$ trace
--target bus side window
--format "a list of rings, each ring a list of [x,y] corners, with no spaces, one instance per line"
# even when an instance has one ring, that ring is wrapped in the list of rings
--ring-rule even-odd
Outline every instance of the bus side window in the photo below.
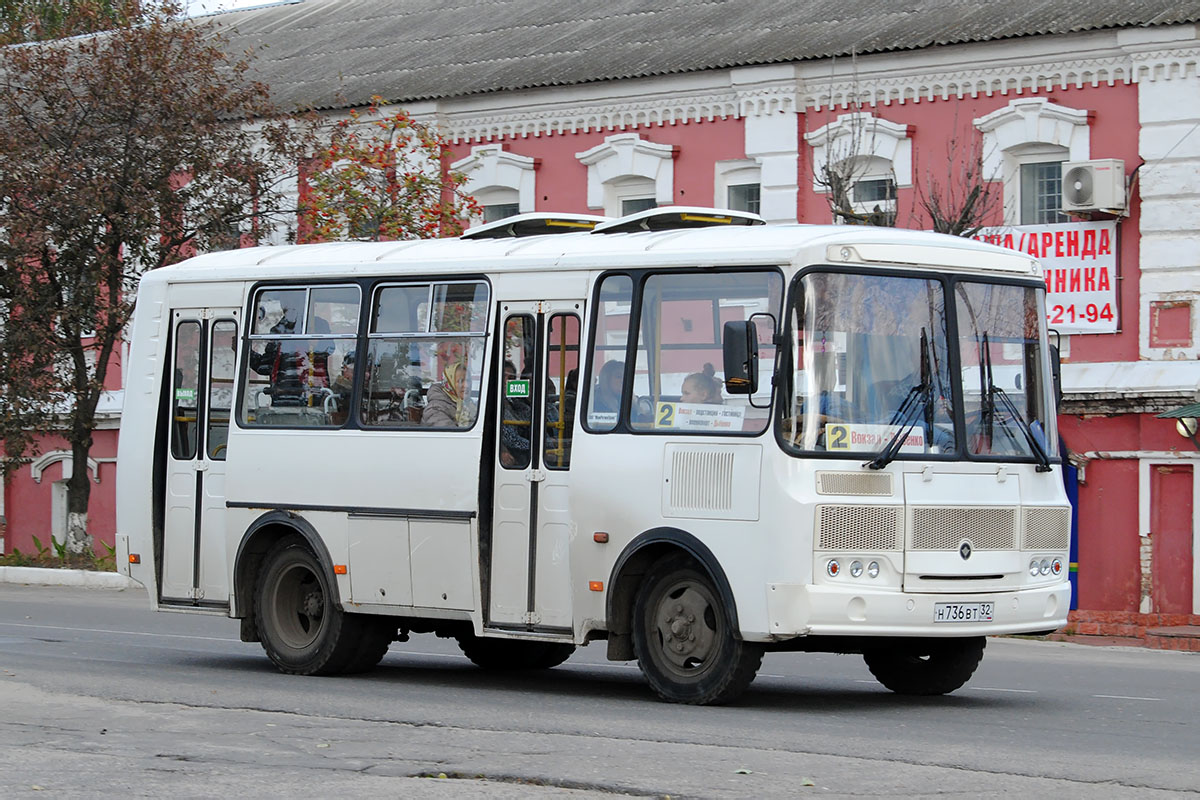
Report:
[[[633,290],[633,281],[628,275],[606,275],[599,287],[593,313],[593,334],[589,372],[585,381],[586,403],[585,427],[592,431],[611,431],[616,427],[621,406],[621,393],[624,380],[626,343],[628,341]]]
[[[208,423],[205,441],[209,459],[224,460],[231,410],[234,397],[235,375],[234,371],[237,343],[237,324],[232,320],[218,320],[213,324],[209,354],[209,400],[207,405]]]

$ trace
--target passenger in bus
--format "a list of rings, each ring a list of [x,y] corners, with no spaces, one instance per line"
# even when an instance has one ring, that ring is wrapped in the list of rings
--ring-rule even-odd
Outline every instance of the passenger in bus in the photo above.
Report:
[[[349,413],[354,377],[355,359],[356,355],[354,351],[350,351],[343,358],[339,369],[339,373],[332,382],[330,388],[333,393],[334,406],[331,413],[331,422],[336,425],[341,425],[347,420]]]
[[[596,381],[591,400],[591,411],[598,413],[615,413],[619,412],[624,371],[624,361],[607,361],[602,367]]]
[[[711,363],[704,363],[703,371],[690,374],[684,379],[681,389],[680,402],[692,404],[722,404],[723,400],[721,395],[720,384],[715,377],[715,369]]]
[[[465,362],[458,360],[448,364],[443,371],[443,380],[430,386],[427,393],[425,406],[422,416],[422,425],[427,427],[468,428],[474,419],[474,407],[466,397],[467,368]]]

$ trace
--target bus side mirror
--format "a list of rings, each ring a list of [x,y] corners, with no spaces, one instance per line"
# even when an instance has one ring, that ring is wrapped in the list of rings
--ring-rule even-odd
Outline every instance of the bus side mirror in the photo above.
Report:
[[[1050,362],[1052,371],[1052,377],[1056,406],[1060,406],[1064,395],[1062,386],[1061,367],[1061,360],[1059,348],[1055,345],[1049,345]]]
[[[725,390],[730,394],[754,394],[758,388],[758,343],[756,326],[753,320],[725,322],[723,329],[723,362],[725,381]]]

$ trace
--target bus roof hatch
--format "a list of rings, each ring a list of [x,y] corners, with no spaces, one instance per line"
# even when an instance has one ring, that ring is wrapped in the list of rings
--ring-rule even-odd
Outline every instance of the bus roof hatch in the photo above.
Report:
[[[598,224],[612,219],[604,216],[573,213],[563,213],[553,214],[534,212],[508,217],[470,229],[462,234],[463,239],[513,238],[548,234],[590,231]]]
[[[680,206],[668,206],[647,210],[598,224],[594,228],[593,233],[620,233],[646,231],[661,231],[727,225],[764,225],[766,220],[756,214],[726,209]]]

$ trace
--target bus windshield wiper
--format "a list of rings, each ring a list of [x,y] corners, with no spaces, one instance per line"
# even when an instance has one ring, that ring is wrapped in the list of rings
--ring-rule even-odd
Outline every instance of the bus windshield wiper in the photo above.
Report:
[[[981,341],[981,365],[986,387],[986,409],[988,416],[988,427],[992,427],[997,398],[1008,415],[1019,428],[1030,446],[1031,451],[1038,463],[1036,470],[1040,472],[1051,471],[1049,454],[1033,432],[1031,424],[1025,419],[1011,398],[1005,390],[994,383],[988,337],[985,331]],[[1006,425],[1002,430],[1016,443]]]
[[[903,401],[892,417],[889,425],[900,426],[887,443],[872,460],[865,462],[863,466],[875,470],[881,469],[893,461],[924,411],[932,407],[932,383],[928,336],[925,328],[921,329],[920,383],[911,388]]]

